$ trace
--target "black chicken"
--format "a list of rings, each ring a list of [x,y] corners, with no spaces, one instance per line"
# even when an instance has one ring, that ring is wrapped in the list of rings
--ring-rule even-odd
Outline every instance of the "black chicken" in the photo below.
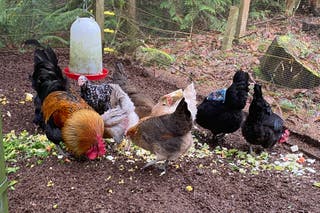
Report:
[[[196,122],[202,127],[209,130],[213,133],[213,142],[217,142],[219,143],[226,133],[230,133],[234,132],[239,129],[243,120],[243,114],[242,109],[245,107],[248,95],[249,87],[249,77],[248,73],[238,69],[233,78],[233,82],[231,86],[225,90],[220,90],[217,92],[212,93],[207,97],[203,101],[198,107]]]
[[[278,142],[283,142],[287,141],[289,134],[289,130],[284,127],[284,122],[282,118],[273,112],[270,106],[263,97],[262,94],[261,85],[255,84],[254,88],[254,92],[253,99],[250,105],[249,110],[249,114],[246,119],[242,126],[242,133],[247,142],[250,144],[250,154],[252,151],[252,145],[260,145],[264,148],[270,148],[274,146]]]

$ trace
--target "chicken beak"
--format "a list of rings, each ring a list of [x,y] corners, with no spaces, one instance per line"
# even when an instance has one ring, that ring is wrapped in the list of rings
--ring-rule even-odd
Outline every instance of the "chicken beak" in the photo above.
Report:
[[[252,84],[256,84],[256,82],[253,77],[250,73],[248,73],[249,77],[249,83]]]
[[[78,79],[78,86],[80,86],[80,87],[84,85],[85,84],[85,80],[80,77]]]

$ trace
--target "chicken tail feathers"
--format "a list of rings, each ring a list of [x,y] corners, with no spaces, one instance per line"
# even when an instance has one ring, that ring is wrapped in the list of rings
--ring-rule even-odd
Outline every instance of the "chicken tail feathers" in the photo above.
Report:
[[[193,121],[195,120],[197,112],[197,108],[196,103],[197,105],[196,96],[196,91],[193,83],[192,83],[186,87],[183,92],[183,96],[187,105],[187,107],[191,114],[192,120]]]
[[[29,39],[24,42],[24,45],[31,45],[35,47],[36,47],[35,53],[35,59],[34,57],[35,64],[41,63],[42,61],[47,60],[49,61],[56,66],[57,66],[58,62],[58,60],[55,53],[54,52],[51,47],[45,47],[44,45],[40,44],[38,40],[34,39]]]
[[[114,67],[115,65],[115,71],[112,76],[113,82],[113,83],[118,84],[122,87],[123,86],[126,84],[127,80],[128,79],[126,73],[125,75],[124,67],[123,63],[120,61],[116,61]]]
[[[25,41],[23,45],[34,45],[32,46],[43,48],[43,47],[39,42],[38,40],[34,39],[29,39]]]
[[[195,120],[197,112],[196,101],[196,91],[193,83],[192,83],[186,87],[183,91],[183,97],[180,101],[174,113],[174,114],[183,116],[186,118],[183,120],[192,121],[191,123]]]
[[[257,98],[262,98],[262,92],[261,85],[257,84],[255,84],[254,87],[254,97]]]
[[[174,130],[175,134],[182,135],[183,135],[190,131],[193,125],[192,114],[190,110],[188,108],[188,103],[187,103],[185,98],[183,97],[180,101],[174,112],[171,114],[163,115],[165,119],[165,117],[170,117],[170,120],[175,122],[168,122],[167,125],[168,129]]]
[[[237,109],[241,109],[241,110],[245,107],[248,95],[249,87],[249,75],[246,71],[238,70],[235,74],[233,78],[233,82],[231,86],[227,89],[226,94],[225,102],[230,108]]]
[[[36,39],[31,39],[24,42],[27,45],[32,45],[36,47],[34,54],[34,71],[31,77],[32,86],[36,91],[42,103],[45,98],[49,94],[54,91],[66,91],[68,88],[68,83],[66,77],[62,73],[61,69],[58,65],[58,61],[57,57],[55,53],[51,47],[45,47],[38,42]]]
[[[235,73],[235,74],[233,78],[233,82],[235,83],[240,82],[247,82],[249,79],[249,74],[241,69],[239,70]]]

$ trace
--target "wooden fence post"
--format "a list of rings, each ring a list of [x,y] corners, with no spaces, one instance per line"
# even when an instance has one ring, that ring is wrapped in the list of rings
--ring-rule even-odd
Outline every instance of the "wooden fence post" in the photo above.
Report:
[[[301,1],[299,0],[286,0],[286,10],[285,12],[287,16],[291,16],[295,14],[294,13],[298,4]]]
[[[237,24],[236,35],[237,38],[241,37],[245,34],[246,30],[247,22],[249,13],[250,5],[250,1],[252,0],[241,0],[240,2],[239,15]]]
[[[136,8],[136,0],[128,0],[127,6],[129,18],[130,17],[133,21],[128,22],[128,31],[129,35],[128,35],[130,40],[134,40],[136,38],[137,32],[137,28],[140,26],[136,26],[135,23],[137,19]]]
[[[237,25],[238,16],[239,12],[239,8],[235,6],[231,6],[230,9],[227,24],[222,43],[222,50],[227,50],[232,48],[232,43],[234,39]]]
[[[96,21],[98,24],[100,28],[101,34],[102,50],[104,49],[104,40],[105,42],[104,35],[104,0],[96,0],[96,12],[95,17],[96,15]]]

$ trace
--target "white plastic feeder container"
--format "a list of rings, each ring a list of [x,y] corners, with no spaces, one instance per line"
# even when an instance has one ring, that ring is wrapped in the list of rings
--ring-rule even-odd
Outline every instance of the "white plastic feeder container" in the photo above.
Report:
[[[70,53],[69,72],[74,73],[86,75],[96,75],[102,73],[102,54],[101,33],[100,28],[96,21],[92,18],[86,18],[88,17],[80,18],[78,17],[71,26],[70,35]]]

